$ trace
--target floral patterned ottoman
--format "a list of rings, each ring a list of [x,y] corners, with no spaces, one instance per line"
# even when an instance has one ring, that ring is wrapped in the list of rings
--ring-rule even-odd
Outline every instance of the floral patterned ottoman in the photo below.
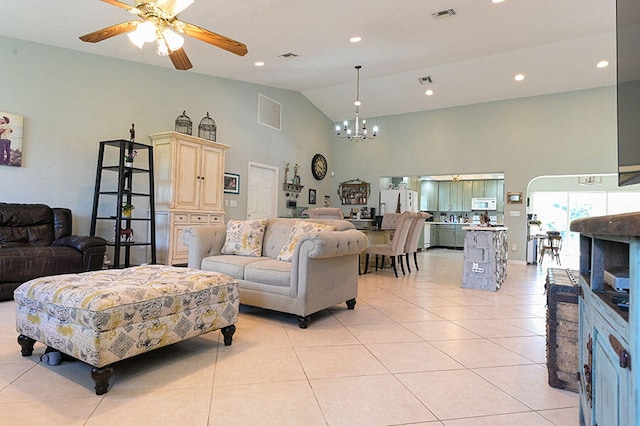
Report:
[[[234,279],[221,273],[159,265],[148,265],[122,269],[115,269],[37,278],[21,285],[14,293],[16,304],[16,328],[19,333],[18,342],[21,346],[23,356],[31,355],[36,340],[48,346],[47,351],[54,349],[94,366],[91,373],[97,395],[106,394],[113,371],[111,364],[121,360],[221,328],[225,345],[231,345],[239,308],[238,286]]]

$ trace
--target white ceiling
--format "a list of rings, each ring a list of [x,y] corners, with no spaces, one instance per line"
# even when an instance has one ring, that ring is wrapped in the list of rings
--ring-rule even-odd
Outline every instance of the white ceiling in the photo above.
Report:
[[[506,0],[498,5],[485,0],[198,0],[180,15],[180,19],[245,43],[250,51],[244,58],[188,37],[184,47],[194,66],[189,72],[212,75],[302,92],[305,96],[334,121],[354,117],[355,65],[361,64],[361,117],[374,117],[506,99],[613,85],[615,81],[615,0]],[[150,44],[138,51],[123,34],[96,44],[80,42],[78,36],[133,18],[124,10],[96,0],[2,0],[0,35],[106,56],[172,68],[169,58],[158,57]],[[432,76],[434,96],[425,97],[426,86],[418,84],[418,77]],[[432,13],[451,8],[457,13],[453,17],[435,20]],[[595,68],[596,62],[607,59],[611,65],[605,69]],[[517,84],[512,78],[517,73],[524,73],[527,79]],[[363,37],[361,43],[351,44],[349,38],[356,35]],[[300,56],[287,59],[279,56],[289,51]],[[262,60],[267,64],[259,69],[252,64]]]

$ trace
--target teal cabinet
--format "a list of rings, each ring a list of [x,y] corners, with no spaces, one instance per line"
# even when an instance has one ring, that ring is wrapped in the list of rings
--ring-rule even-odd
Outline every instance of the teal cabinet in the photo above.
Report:
[[[438,182],[438,211],[451,211],[451,202],[450,198],[451,184],[452,182],[447,181],[443,182]]]
[[[437,181],[422,181],[420,191],[420,210],[425,211],[438,211],[438,197],[439,189]]]
[[[472,211],[471,204],[471,200],[473,196],[473,181],[462,181],[462,207],[461,211],[468,212]]]
[[[438,231],[438,229],[440,225],[431,225],[430,228],[430,243],[431,247],[434,247],[439,246]]]
[[[438,245],[443,247],[452,248],[455,246],[455,225],[438,225]]]
[[[579,300],[579,332],[578,336],[579,368],[580,423],[588,426],[603,425],[640,425],[640,372],[639,363],[632,365],[632,358],[640,359],[640,301],[637,297],[640,290],[640,213],[574,220],[569,230],[580,233],[580,278],[581,296]],[[628,293],[616,291],[611,284],[611,275],[607,272],[615,268],[628,268],[629,284]],[[624,300],[630,302],[625,307]]]

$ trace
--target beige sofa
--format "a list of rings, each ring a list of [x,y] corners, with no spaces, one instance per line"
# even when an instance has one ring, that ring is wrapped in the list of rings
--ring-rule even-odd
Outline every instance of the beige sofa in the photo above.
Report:
[[[221,253],[225,241],[227,226],[220,225],[189,227],[184,229],[183,242],[189,249],[188,267],[224,273],[238,280],[241,304],[259,307],[297,315],[300,328],[307,328],[312,314],[345,301],[349,310],[354,308],[357,294],[358,266],[358,256],[367,246],[367,237],[348,221],[312,219],[308,221],[332,226],[334,230],[320,232],[313,236],[303,236],[296,244],[290,261],[277,260],[278,256],[289,238],[294,226],[299,219],[278,218],[266,220],[260,257],[255,257]]]

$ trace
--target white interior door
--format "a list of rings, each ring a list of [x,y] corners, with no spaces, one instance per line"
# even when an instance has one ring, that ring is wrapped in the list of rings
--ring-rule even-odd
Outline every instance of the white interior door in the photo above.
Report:
[[[249,162],[247,200],[247,219],[268,218],[275,218],[277,213],[279,168],[257,163]]]

